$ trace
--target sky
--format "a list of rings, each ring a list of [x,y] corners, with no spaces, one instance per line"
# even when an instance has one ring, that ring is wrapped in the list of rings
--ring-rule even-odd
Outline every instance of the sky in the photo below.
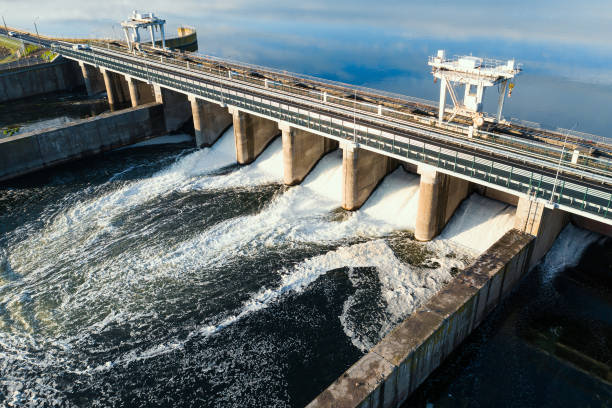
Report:
[[[550,127],[577,127],[584,131],[602,133],[610,127],[608,101],[612,99],[612,1],[516,0],[512,3],[476,0],[450,1],[371,1],[343,0],[277,1],[215,0],[133,1],[109,0],[94,2],[87,0],[0,0],[0,12],[9,26],[32,30],[35,19],[41,33],[71,37],[117,37],[122,34],[118,23],[134,10],[154,12],[168,22],[167,32],[173,32],[181,24],[197,28],[201,53],[209,54],[324,77],[429,99],[437,99],[438,89],[433,85],[426,58],[439,48],[447,49],[447,54],[470,54],[505,59],[514,58],[523,64],[524,69],[513,97],[506,106],[509,115],[543,123]]]

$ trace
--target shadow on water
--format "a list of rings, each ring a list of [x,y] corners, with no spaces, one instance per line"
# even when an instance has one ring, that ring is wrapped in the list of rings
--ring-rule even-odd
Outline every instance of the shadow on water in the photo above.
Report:
[[[513,406],[528,407],[574,407],[578,406],[605,407],[612,405],[612,239],[608,238],[590,245],[576,266],[566,268],[555,274],[550,282],[542,278],[547,274],[539,264],[522,282],[519,287],[428,379],[403,406],[405,407],[425,407],[428,403],[435,407]]]

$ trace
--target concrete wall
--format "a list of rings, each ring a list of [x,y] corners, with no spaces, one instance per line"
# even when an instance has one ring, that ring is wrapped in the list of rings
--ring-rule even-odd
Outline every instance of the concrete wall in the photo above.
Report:
[[[450,219],[459,205],[468,195],[470,191],[470,184],[468,181],[445,174],[439,172],[428,166],[424,165],[418,167],[418,172],[421,176],[420,183],[418,207],[418,214],[415,231],[415,238],[420,241],[429,241],[439,234]]]
[[[233,123],[233,116],[229,113],[227,109],[219,105],[190,96],[189,100],[191,104],[196,144],[199,148],[212,146],[216,141]]]
[[[274,138],[280,133],[277,122],[262,118],[243,112],[236,110],[232,110],[236,150],[236,156],[238,164],[247,164],[253,162],[257,157]]]
[[[362,206],[379,183],[386,175],[395,169],[398,165],[397,161],[386,156],[356,147],[353,143],[343,143],[339,146],[343,149],[343,159],[342,172],[343,178],[342,207],[347,210],[356,210]]]
[[[476,184],[472,184],[472,190],[482,196],[489,198],[509,204],[514,206],[518,206],[519,196],[489,187],[481,185]]]
[[[612,225],[607,224],[574,214],[571,214],[570,219],[572,224],[578,227],[588,230],[610,237],[612,237]]]
[[[96,117],[81,120],[67,124],[63,126],[6,138],[0,140],[0,180],[4,180],[68,161],[131,144],[155,136],[165,133],[163,110],[161,105],[155,103],[132,108],[116,112],[102,114]]]
[[[540,260],[548,251],[561,231],[569,221],[570,215],[561,210],[546,208],[543,202],[532,200],[526,197],[520,197],[518,204],[515,219],[515,228],[536,237],[533,252],[529,266],[530,268],[537,264]]]
[[[84,85],[80,69],[76,63],[65,59],[61,59],[53,63],[45,63],[33,66],[12,70],[0,72],[0,102],[4,102],[51,92],[71,90]]]
[[[338,142],[332,139],[327,138],[301,130],[293,128],[288,123],[281,123],[279,127],[282,132],[283,160],[283,172],[284,184],[289,185],[293,185],[301,183],[302,181],[321,158],[327,153],[338,148]]]
[[[526,270],[532,247],[533,237],[517,230],[512,230],[507,233],[441,291],[399,325],[370,351],[309,404],[308,408],[331,407],[398,407],[486,317],[515,286]]]

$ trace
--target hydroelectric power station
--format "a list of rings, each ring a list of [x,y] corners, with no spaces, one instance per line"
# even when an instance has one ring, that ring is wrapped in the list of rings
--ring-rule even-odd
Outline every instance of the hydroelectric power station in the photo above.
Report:
[[[39,36],[12,28],[0,29],[0,34],[18,33],[22,41],[46,47],[59,56],[52,62],[0,73],[0,99],[8,101],[53,90],[84,86],[89,96],[105,92],[111,112],[57,127],[0,139],[0,180],[7,180],[56,165],[122,147],[192,126],[197,148],[210,149],[205,159],[215,161],[214,153],[233,154],[226,165],[254,165],[273,145],[279,145],[281,161],[266,156],[265,161],[281,173],[284,186],[296,186],[308,181],[319,164],[335,153],[342,161],[337,206],[348,212],[363,209],[384,179],[400,168],[418,180],[418,193],[414,197],[414,239],[426,243],[441,235],[456,213],[475,193],[502,203],[510,214],[512,229],[500,232],[492,244],[397,326],[307,406],[312,407],[398,407],[485,318],[518,283],[525,274],[545,256],[567,223],[612,236],[612,142],[578,133],[537,129],[503,119],[503,105],[523,67],[514,60],[501,61],[471,56],[448,57],[442,49],[427,62],[441,91],[438,103],[176,49],[173,40],[165,39],[164,20],[151,13],[133,13],[122,25],[126,41],[106,40],[70,41]],[[499,88],[496,115],[488,115],[482,107],[486,87]],[[209,331],[214,332],[234,321],[230,318]],[[150,40],[142,40],[139,30],[149,31]],[[195,37],[195,32],[182,28],[184,34]],[[462,99],[456,89],[464,86]],[[233,138],[226,135],[233,127]],[[446,103],[449,94],[453,106]]]

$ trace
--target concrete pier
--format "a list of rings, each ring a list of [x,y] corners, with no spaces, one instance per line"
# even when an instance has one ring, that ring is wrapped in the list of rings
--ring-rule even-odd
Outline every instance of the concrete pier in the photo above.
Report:
[[[92,118],[80,120],[57,127],[0,139],[0,180],[5,180],[62,163],[134,143],[165,133],[163,110],[161,105],[154,103],[110,113],[105,113]]]
[[[367,354],[351,367],[306,407],[311,408],[336,407],[350,408],[357,407],[380,408],[399,407],[408,397],[467,337],[484,319],[512,290],[526,271],[533,240],[532,236],[513,229],[507,233],[451,282],[386,336]]]
[[[93,72],[95,68],[83,62],[78,62],[79,66],[81,70],[82,75],[84,84],[85,84],[86,90],[88,96],[92,96],[94,93],[92,82],[93,80],[92,76],[94,75]]]
[[[289,185],[293,185],[301,183],[318,161],[327,153],[338,148],[338,142],[332,139],[325,138],[293,127],[286,123],[280,123],[279,126],[282,132],[283,160],[283,174],[284,184]]]
[[[358,147],[354,144],[349,142],[339,144],[343,151],[342,177],[343,175],[342,207],[347,210],[356,210],[360,208],[383,178],[397,167],[398,163],[393,159]]]
[[[123,75],[120,75],[101,68],[100,71],[102,75],[106,89],[109,106],[111,110],[115,110],[124,105],[130,100],[130,93],[128,84]]]
[[[536,237],[532,254],[529,265],[530,268],[537,264],[540,260],[548,251],[561,231],[569,221],[569,215],[561,210],[557,209],[546,208],[544,203],[539,201],[533,200],[524,196],[519,198],[515,219],[515,228]]]
[[[144,82],[138,80],[132,77],[125,76],[129,91],[131,105],[134,107],[148,103],[154,102],[155,100],[154,92],[152,86]]]
[[[254,161],[257,157],[265,148],[279,133],[277,122],[252,115],[238,110],[234,108],[231,112],[233,116],[233,122],[235,138],[236,154],[236,159],[239,164],[248,164]]]
[[[191,107],[187,95],[168,89],[161,87],[158,84],[153,86],[155,101],[163,104],[164,113],[166,124],[166,130],[170,132],[176,131],[184,125],[187,121],[191,119]]]
[[[195,135],[196,146],[200,148],[212,146],[216,141],[233,123],[233,116],[229,113],[227,109],[219,105],[199,99],[193,96],[189,96],[189,100],[191,105]]]
[[[420,185],[418,207],[418,214],[415,231],[415,238],[419,241],[429,241],[439,234],[452,216],[455,210],[466,197],[469,193],[470,184],[468,181],[450,176],[439,172],[434,168],[424,165],[417,167],[420,175]]]

